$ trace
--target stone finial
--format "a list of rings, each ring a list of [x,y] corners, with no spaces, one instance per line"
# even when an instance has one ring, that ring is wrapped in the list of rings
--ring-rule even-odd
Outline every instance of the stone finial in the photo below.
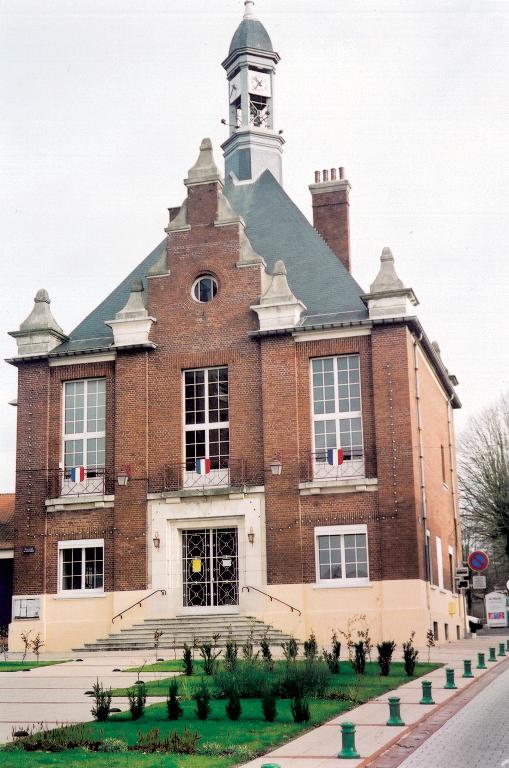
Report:
[[[304,304],[295,297],[288,283],[286,266],[282,260],[278,260],[274,266],[273,276],[266,275],[266,281],[267,287],[260,300],[259,305],[251,306],[252,310],[258,314],[260,330],[276,330],[295,327],[299,323],[302,313],[306,308]]]
[[[167,227],[166,226],[165,231],[168,235],[172,232],[183,231],[190,231],[190,226],[187,219],[187,199],[184,201],[177,214],[172,218],[170,220]]]
[[[254,11],[254,4],[255,6],[254,0],[245,0],[244,3],[245,9],[243,18],[246,19],[252,19],[256,18]]]
[[[211,138],[204,138],[201,143],[199,155],[197,161],[188,172],[188,178],[183,182],[188,186],[199,184],[215,182],[222,182],[219,170],[214,160]]]
[[[370,287],[371,294],[395,290],[403,289],[404,285],[401,279],[399,279],[396,273],[394,263],[394,258],[390,247],[384,247],[380,259],[381,264],[378,274]]]
[[[26,319],[21,323],[18,331],[11,331],[10,335],[16,338],[18,347],[18,356],[45,355],[68,338],[53,316],[50,307],[50,299],[46,289],[39,289],[34,299],[34,307]]]
[[[149,341],[150,330],[155,318],[149,316],[145,305],[143,281],[137,278],[132,284],[128,299],[124,307],[116,313],[114,320],[104,322],[113,329],[114,347],[120,347],[146,345]]]
[[[370,318],[379,319],[402,317],[412,314],[412,306],[419,305],[413,289],[405,287],[403,282],[398,276],[395,269],[394,258],[390,248],[384,247],[380,258],[381,262],[379,272],[370,287],[370,293],[360,296],[368,306]]]

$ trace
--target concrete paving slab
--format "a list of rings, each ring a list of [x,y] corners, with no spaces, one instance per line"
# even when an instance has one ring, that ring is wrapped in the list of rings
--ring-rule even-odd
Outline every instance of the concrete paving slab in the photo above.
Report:
[[[343,713],[329,722],[329,724],[339,725],[342,722],[351,722],[355,712],[355,723],[359,725],[385,725],[389,717],[389,708],[387,703],[378,701],[374,701],[361,706],[352,711]],[[406,725],[414,723],[421,719],[424,713],[424,705],[414,703],[400,704],[400,709],[402,720]]]

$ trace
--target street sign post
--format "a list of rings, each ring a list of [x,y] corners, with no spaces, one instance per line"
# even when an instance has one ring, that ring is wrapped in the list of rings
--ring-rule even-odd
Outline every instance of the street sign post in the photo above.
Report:
[[[481,550],[475,550],[468,555],[467,563],[470,569],[477,572],[481,572],[487,569],[489,565],[489,557],[487,553]]]

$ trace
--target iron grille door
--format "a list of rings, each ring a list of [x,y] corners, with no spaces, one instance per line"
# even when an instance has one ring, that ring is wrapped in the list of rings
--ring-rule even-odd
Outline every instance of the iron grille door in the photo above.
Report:
[[[236,528],[218,528],[214,529],[187,530],[182,532],[183,561],[183,607],[208,607],[238,605],[238,537]]]

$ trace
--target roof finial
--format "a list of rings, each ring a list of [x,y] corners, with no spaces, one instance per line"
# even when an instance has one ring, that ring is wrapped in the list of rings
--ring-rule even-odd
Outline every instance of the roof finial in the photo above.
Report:
[[[244,4],[245,8],[244,14],[244,18],[247,19],[255,18],[254,9],[254,0],[245,0]]]

